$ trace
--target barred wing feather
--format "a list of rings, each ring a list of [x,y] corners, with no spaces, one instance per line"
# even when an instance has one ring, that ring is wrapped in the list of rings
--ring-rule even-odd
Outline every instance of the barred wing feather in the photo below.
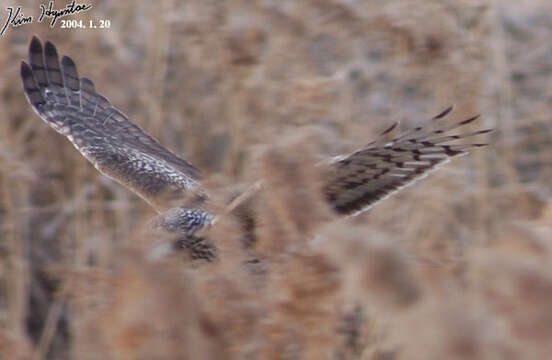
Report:
[[[29,50],[29,62],[21,62],[21,76],[24,90],[28,100],[37,114],[50,126],[69,139],[78,150],[103,173],[125,185],[156,207],[161,207],[159,197],[169,189],[171,193],[189,190],[197,186],[199,171],[192,165],[168,150],[129,119],[103,96],[97,93],[92,81],[84,77],[79,77],[75,63],[71,58],[64,56],[60,64],[55,46],[49,40],[43,46],[38,38],[33,37]]]
[[[342,214],[355,214],[366,210],[384,198],[419,179],[438,166],[453,157],[465,154],[471,149],[487,145],[482,143],[458,144],[449,144],[449,142],[490,132],[490,129],[458,134],[449,134],[451,130],[470,124],[479,117],[477,116],[446,126],[442,126],[432,130],[428,127],[418,127],[399,136],[389,141],[379,139],[368,144],[363,148],[351,154],[334,158],[330,167],[330,176],[324,188],[326,197],[333,209]],[[453,109],[449,108],[433,118],[433,120],[440,120]],[[380,135],[386,134],[395,128],[394,124]]]

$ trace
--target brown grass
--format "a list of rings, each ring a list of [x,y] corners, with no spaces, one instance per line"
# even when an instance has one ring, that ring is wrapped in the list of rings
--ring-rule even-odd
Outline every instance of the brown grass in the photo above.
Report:
[[[552,276],[551,224],[552,126],[550,114],[552,7],[549,1],[339,1],[165,1],[158,2],[159,16],[154,16],[154,2],[93,1],[94,8],[81,19],[111,19],[111,29],[82,30],[50,29],[43,23],[12,29],[0,41],[0,113],[0,358],[5,359],[425,359],[543,359],[550,355]],[[155,213],[140,199],[96,172],[67,141],[43,124],[27,104],[20,86],[19,68],[32,34],[55,42],[59,50],[76,60],[80,74],[93,79],[99,91],[170,149],[182,154],[205,172],[207,188],[218,198],[228,198],[240,187],[262,178],[267,186],[253,210],[260,215],[246,250],[242,247],[243,228],[226,216],[208,233],[219,248],[220,261],[208,264],[190,262],[178,254],[155,262],[146,260],[147,248],[161,238],[144,234],[144,226]],[[496,127],[491,147],[453,161],[414,186],[395,195],[358,217],[337,220],[319,196],[319,172],[309,165],[364,144],[393,121],[402,120],[403,130],[421,123],[453,102],[455,120],[481,112],[480,127]],[[26,14],[38,17],[39,8],[34,1],[20,0]]]

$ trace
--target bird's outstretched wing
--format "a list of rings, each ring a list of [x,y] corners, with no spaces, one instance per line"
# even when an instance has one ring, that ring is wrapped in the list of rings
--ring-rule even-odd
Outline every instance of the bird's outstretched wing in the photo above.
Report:
[[[396,123],[382,133],[381,139],[368,144],[363,148],[349,155],[336,157],[331,161],[329,176],[324,188],[326,198],[337,212],[343,214],[355,214],[368,209],[377,202],[426,175],[429,172],[452,157],[464,154],[470,149],[487,145],[481,143],[459,144],[449,144],[452,141],[490,132],[490,129],[458,134],[449,134],[450,131],[473,122],[479,117],[477,116],[446,126],[439,126],[433,129],[425,126],[418,127],[391,140],[387,141],[382,137],[396,127]],[[440,120],[453,109],[450,107],[432,119]]]
[[[29,50],[29,62],[21,62],[21,77],[26,96],[35,111],[47,124],[69,139],[73,144],[98,170],[132,190],[158,209],[163,209],[161,198],[165,198],[168,192],[173,195],[196,187],[199,176],[198,170],[188,162],[169,151],[130,120],[104,97],[96,92],[94,84],[88,78],[79,77],[75,64],[71,58],[63,56],[60,64],[56,47],[47,40],[44,47],[38,38],[33,37]]]

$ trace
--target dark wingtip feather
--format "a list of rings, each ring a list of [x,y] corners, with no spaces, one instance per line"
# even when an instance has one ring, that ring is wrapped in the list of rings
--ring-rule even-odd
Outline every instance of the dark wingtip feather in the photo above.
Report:
[[[63,66],[76,67],[75,63],[74,62],[71,58],[67,56],[63,56],[61,63]]]
[[[396,122],[394,123],[389,127],[383,131],[380,135],[381,136],[385,135],[389,133],[393,130],[398,126],[399,122]]]
[[[481,130],[477,132],[477,136],[478,135],[494,132],[496,130],[494,129],[483,129],[485,130]]]
[[[32,39],[30,44],[29,49],[30,54],[41,54],[42,52],[42,44],[41,42],[35,34]]]
[[[80,79],[81,81],[81,85],[85,85],[94,90],[95,86],[94,84],[89,78],[85,77],[81,77]]]
[[[442,118],[446,116],[446,115],[452,111],[454,106],[452,105],[450,106],[440,113],[433,117],[433,120],[437,120]]]
[[[51,57],[57,57],[57,50],[54,44],[49,41],[46,41],[45,44],[44,51],[46,56]]]
[[[73,91],[79,91],[79,78],[76,66],[74,62],[71,58],[67,56],[63,56],[61,63],[62,71],[63,76],[65,85]]]
[[[76,66],[74,62],[71,58],[67,56],[63,56],[61,63],[62,75],[64,84],[71,92],[69,99],[72,104],[79,107],[81,106],[80,99],[80,94],[77,93],[80,89],[80,82],[78,72]]]
[[[46,76],[43,52],[43,47],[41,42],[37,36],[33,36],[29,48],[29,53],[28,57],[30,66],[33,72],[33,74],[39,87],[45,87],[49,84]]]
[[[474,121],[480,117],[479,113],[478,115],[476,115],[472,117],[460,122],[459,125],[464,125],[470,123]]]
[[[35,108],[36,111],[40,111],[38,109],[40,105],[44,103],[44,99],[36,83],[34,78],[32,69],[30,65],[22,60],[20,69],[22,85],[26,96],[31,105]]]
[[[24,79],[30,77],[32,77],[32,70],[29,64],[28,65],[25,61],[21,61],[20,73],[22,78]]]
[[[63,87],[64,85],[60,67],[58,55],[56,47],[50,41],[46,41],[44,48],[44,57],[46,68],[47,77],[49,85],[53,85],[59,87]]]

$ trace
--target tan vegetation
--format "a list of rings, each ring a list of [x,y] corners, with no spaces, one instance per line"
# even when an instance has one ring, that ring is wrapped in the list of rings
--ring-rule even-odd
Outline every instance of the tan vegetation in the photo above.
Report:
[[[10,30],[0,41],[0,297],[0,359],[476,359],[546,359],[552,352],[552,247],[551,156],[552,134],[552,3],[542,0],[506,1],[350,1],[346,0],[184,1],[167,0],[155,2],[93,1],[94,9],[82,15],[83,19],[111,19],[111,29],[68,30],[37,23]],[[120,186],[98,174],[65,139],[41,122],[23,97],[18,68],[33,33],[50,40],[76,61],[80,74],[94,80],[97,90],[161,142],[205,171],[207,188],[221,199],[260,178],[268,185],[255,209],[260,216],[248,249],[242,248],[243,228],[226,216],[208,233],[219,249],[220,260],[212,263],[191,262],[180,253],[157,261],[147,261],[148,248],[159,239],[143,230],[154,214],[147,204]],[[481,113],[480,128],[495,127],[491,146],[455,160],[356,218],[338,219],[319,197],[318,172],[310,165],[364,144],[394,121],[401,120],[403,130],[419,124],[454,103],[453,120]],[[36,1],[20,0],[27,15],[40,15]]]

